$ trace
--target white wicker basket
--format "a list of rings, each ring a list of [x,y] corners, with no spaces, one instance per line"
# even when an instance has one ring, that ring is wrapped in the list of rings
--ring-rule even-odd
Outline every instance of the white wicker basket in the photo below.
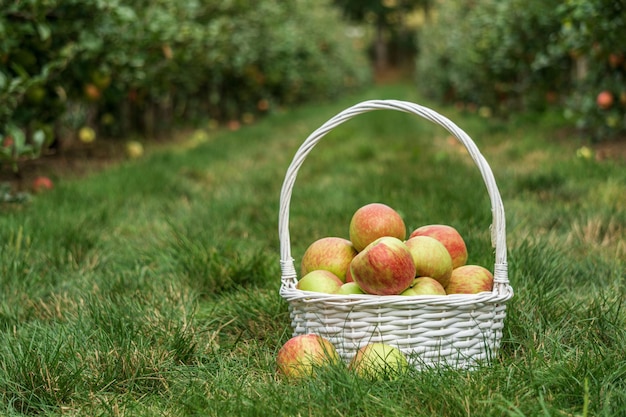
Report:
[[[506,311],[505,304],[514,294],[508,280],[504,209],[491,169],[470,137],[447,118],[428,108],[409,102],[393,100],[372,100],[357,104],[339,113],[311,134],[299,148],[287,171],[280,195],[279,228],[281,259],[281,281],[280,294],[289,304],[293,335],[315,333],[327,338],[333,343],[344,361],[349,362],[359,348],[370,342],[384,342],[400,348],[416,368],[440,365],[456,368],[471,368],[489,363],[499,348]],[[382,109],[395,110],[414,114],[442,126],[465,146],[481,173],[491,201],[492,217],[491,233],[495,256],[493,291],[472,295],[420,296],[336,295],[302,291],[296,288],[298,278],[291,253],[289,229],[289,208],[293,188],[299,168],[315,145],[331,130],[359,114]]]

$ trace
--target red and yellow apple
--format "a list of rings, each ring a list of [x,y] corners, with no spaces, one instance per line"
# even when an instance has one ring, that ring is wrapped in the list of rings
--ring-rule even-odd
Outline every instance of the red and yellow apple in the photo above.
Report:
[[[409,296],[424,295],[445,295],[447,294],[444,287],[442,286],[440,282],[433,278],[429,277],[419,277],[414,280],[412,285],[406,290],[399,295]]]
[[[369,294],[384,295],[392,295],[399,294],[409,287],[415,277],[415,264],[409,248],[398,238],[386,236],[377,239],[356,255],[350,265],[352,279],[357,283],[362,290]]]
[[[612,93],[609,91],[603,91],[598,94],[596,101],[599,108],[605,110],[611,108],[613,104],[614,99]]]
[[[332,272],[344,282],[346,281],[346,273],[349,268],[350,263],[357,253],[352,244],[349,240],[337,237],[325,237],[315,241],[306,249],[301,262],[301,275],[303,276],[314,270],[326,270]]]
[[[416,277],[430,277],[435,279],[440,282],[442,286],[446,287],[453,269],[452,259],[447,249],[441,242],[434,238],[429,236],[416,236],[409,239],[405,242],[411,253],[416,267]]]
[[[340,363],[340,357],[334,345],[328,340],[316,334],[307,334],[293,337],[286,342],[277,353],[276,361],[279,373],[289,378],[296,379],[312,375],[315,369]]]
[[[297,283],[295,287],[303,291],[308,291],[324,293],[336,293],[342,285],[343,283],[336,275],[329,271],[323,270],[314,270],[305,275]]]
[[[347,283],[351,282],[355,282],[354,281],[352,277],[350,266],[349,265],[346,271],[346,278],[345,282]]]
[[[372,380],[389,379],[393,379],[397,377],[408,370],[408,362],[406,357],[402,351],[398,348],[385,343],[376,342],[368,344],[359,349],[349,364],[349,369],[361,377]]]
[[[478,265],[465,265],[453,270],[448,284],[445,288],[447,294],[474,294],[487,291],[492,291],[494,282],[493,274],[487,269]]]
[[[51,179],[47,177],[43,176],[38,176],[40,177],[36,177],[33,181],[33,188],[34,192],[38,193],[47,190],[53,189],[54,185]]]
[[[392,208],[384,204],[378,203],[373,203],[360,207],[353,215],[349,227],[349,236],[356,250],[360,252],[372,242],[381,237],[390,236],[404,241],[406,234],[406,226],[400,214]]]
[[[409,238],[412,238],[418,236],[429,236],[438,240],[445,246],[449,253],[452,260],[453,269],[466,264],[468,256],[468,253],[466,245],[460,233],[452,226],[440,224],[433,224],[419,227],[412,232]]]

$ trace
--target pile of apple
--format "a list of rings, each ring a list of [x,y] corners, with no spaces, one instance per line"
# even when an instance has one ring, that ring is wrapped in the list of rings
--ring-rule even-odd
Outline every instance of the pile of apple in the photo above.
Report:
[[[403,295],[407,296],[424,295],[473,294],[493,290],[493,273],[482,266],[466,264],[468,257],[467,247],[460,233],[454,227],[439,224],[425,225],[414,230],[406,240],[407,229],[399,213],[385,204],[371,203],[360,208],[354,213],[349,226],[349,239],[338,237],[324,237],[312,243],[304,253],[301,263],[301,277],[296,286],[299,290],[337,294]]]

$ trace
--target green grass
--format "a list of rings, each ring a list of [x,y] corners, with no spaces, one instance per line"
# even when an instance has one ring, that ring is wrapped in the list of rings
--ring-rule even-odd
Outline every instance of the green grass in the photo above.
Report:
[[[376,88],[331,104],[311,105],[275,114],[237,132],[209,132],[208,141],[173,145],[179,148],[154,150],[145,159],[126,163],[83,179],[61,179],[55,189],[23,205],[3,205],[0,225],[0,415],[53,415],[366,416],[614,416],[626,414],[626,324],[625,299],[626,171],[623,163],[576,158],[577,137],[562,138],[561,121],[555,114],[523,116],[505,122],[485,119],[435,105],[472,136],[493,168],[503,199],[507,217],[510,275],[516,296],[509,302],[501,351],[492,365],[471,372],[448,369],[413,371],[397,380],[372,383],[359,379],[341,367],[325,370],[318,377],[295,383],[282,380],[275,372],[275,353],[290,336],[288,308],[278,293],[280,282],[277,223],[279,191],[289,162],[306,136],[338,111],[367,98],[396,98],[423,102],[406,84]],[[347,236],[347,225],[354,210],[367,202],[382,201],[400,210],[409,228],[428,223],[447,223],[456,226],[466,238],[472,263],[488,265],[494,261],[489,241],[490,208],[485,188],[475,167],[442,129],[410,115],[381,111],[359,116],[331,133],[312,152],[299,173],[292,201],[290,223],[293,255],[298,259],[311,241],[326,235]]]

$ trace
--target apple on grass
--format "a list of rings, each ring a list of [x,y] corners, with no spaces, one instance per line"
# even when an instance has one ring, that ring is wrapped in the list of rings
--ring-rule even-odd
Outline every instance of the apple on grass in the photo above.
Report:
[[[349,365],[349,369],[355,372],[361,377],[372,380],[389,379],[394,379],[408,370],[408,362],[403,352],[396,347],[383,343],[378,342],[368,344],[358,350]]]
[[[356,256],[350,264],[351,276],[363,291],[370,294],[381,295],[398,295],[409,287],[415,277],[415,264],[409,248],[398,238],[386,236],[378,239],[371,243]]]
[[[460,233],[452,226],[440,224],[433,224],[419,227],[410,234],[409,239],[418,236],[429,236],[434,238],[441,242],[445,246],[449,253],[452,260],[453,269],[466,264],[468,256],[468,253],[466,245]]]
[[[434,238],[429,236],[416,236],[409,239],[405,242],[411,253],[416,266],[416,277],[430,277],[435,279],[440,282],[442,286],[446,286],[452,273],[453,267],[451,256],[446,248],[441,242]]]
[[[357,252],[351,241],[343,238],[335,237],[325,237],[315,241],[306,249],[301,262],[301,277],[314,270],[326,270],[332,272],[344,282],[346,281],[346,272],[352,259],[356,256]]]
[[[493,290],[494,278],[492,273],[487,269],[478,265],[465,265],[453,270],[450,280],[445,289],[447,294],[474,294]]]
[[[141,157],[144,153],[144,149],[142,143],[138,141],[132,140],[128,141],[125,145],[125,151],[128,158],[132,159],[136,159]]]
[[[349,231],[350,239],[357,251],[361,251],[372,242],[380,237],[389,236],[404,240],[406,236],[406,226],[400,214],[392,208],[384,204],[378,203],[372,203],[359,208],[353,215],[349,227]]]
[[[38,176],[40,177],[36,177],[33,181],[33,188],[34,192],[38,193],[43,191],[45,190],[49,190],[54,188],[54,185],[51,179],[47,177],[43,176]]]
[[[444,287],[442,286],[440,282],[433,278],[429,277],[419,277],[414,280],[412,285],[406,290],[400,294],[406,296],[429,295],[445,295],[447,294]]]
[[[336,275],[329,271],[323,270],[316,270],[310,272],[304,276],[297,282],[296,287],[297,288],[304,291],[308,291],[324,293],[336,293],[342,285],[343,283]]]
[[[280,373],[289,378],[296,379],[312,375],[316,368],[321,368],[325,366],[332,366],[340,363],[340,357],[334,345],[328,340],[316,334],[306,334],[293,337],[286,342],[278,352],[276,359],[277,366]]]

